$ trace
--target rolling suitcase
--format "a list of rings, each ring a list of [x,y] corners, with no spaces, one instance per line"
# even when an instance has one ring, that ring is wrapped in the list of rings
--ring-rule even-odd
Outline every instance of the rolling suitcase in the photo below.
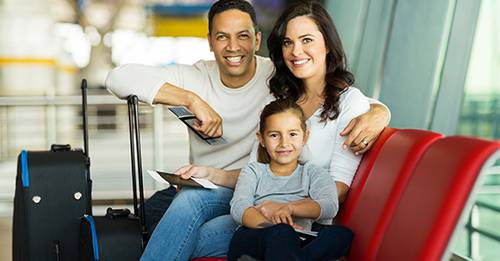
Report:
[[[91,214],[91,181],[89,171],[90,161],[88,155],[87,126],[85,105],[86,101],[86,81],[82,80],[83,105],[84,151],[80,149],[72,150],[70,145],[52,145],[50,151],[22,151],[18,158],[18,162],[14,203],[13,228],[13,261],[43,261],[47,260],[70,261],[78,259],[79,219],[83,214]]]
[[[137,182],[139,189],[139,197],[140,205],[144,207],[144,201],[143,182],[140,143],[138,112],[138,100],[136,96],[129,96],[128,101],[129,123],[132,175],[133,199],[134,215],[127,209],[116,209],[108,208],[105,216],[98,216],[86,215],[82,217],[80,251],[82,261],[95,261],[99,260],[106,261],[135,261],[139,260],[147,241],[147,231],[145,223],[145,211],[143,207],[138,208],[137,189]]]

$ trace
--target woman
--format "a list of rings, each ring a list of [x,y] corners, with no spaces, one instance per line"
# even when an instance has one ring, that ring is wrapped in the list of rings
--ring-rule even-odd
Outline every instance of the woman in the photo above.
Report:
[[[268,39],[268,47],[271,59],[275,65],[275,72],[270,81],[271,91],[275,97],[292,99],[301,107],[305,114],[310,135],[308,142],[304,147],[303,160],[309,160],[309,163],[328,169],[330,175],[334,178],[339,195],[345,195],[353,178],[358,165],[361,158],[344,149],[342,145],[344,140],[339,134],[344,127],[354,118],[369,110],[369,102],[362,93],[351,86],[354,82],[354,76],[347,70],[346,59],[339,36],[333,23],[327,12],[318,2],[296,4],[288,8],[278,19]],[[261,259],[267,256],[277,256],[293,253],[297,251],[288,251],[274,247],[275,242],[260,235],[252,241],[258,241],[263,243],[258,245],[261,249],[253,249],[246,253],[241,251],[242,241],[235,237],[231,243],[229,256],[235,259],[244,254]],[[308,204],[314,200],[309,198],[290,203],[266,202],[254,207],[273,224],[290,223],[273,217],[275,213],[292,205]],[[290,233],[289,229],[274,231],[271,225],[270,233]],[[324,224],[331,223],[331,219],[319,221]],[[336,247],[325,245],[325,249]],[[272,238],[281,238],[275,234]],[[283,234],[283,238],[290,237]],[[237,186],[235,194],[239,191]],[[246,237],[245,242],[250,242]],[[330,257],[325,256],[321,259]]]
[[[354,84],[354,75],[347,70],[346,58],[339,35],[329,15],[321,5],[315,2],[297,4],[290,7],[279,17],[267,41],[270,57],[275,65],[275,72],[270,81],[270,90],[277,99],[286,97],[295,100],[303,110],[306,116],[311,135],[304,152],[303,158],[309,158],[315,164],[329,170],[336,182],[340,202],[344,201],[346,193],[353,178],[361,157],[349,152],[343,148],[342,144],[344,140],[339,134],[352,118],[364,113],[369,109],[368,101],[360,91],[350,86]],[[269,204],[263,206],[264,210],[277,208]]]

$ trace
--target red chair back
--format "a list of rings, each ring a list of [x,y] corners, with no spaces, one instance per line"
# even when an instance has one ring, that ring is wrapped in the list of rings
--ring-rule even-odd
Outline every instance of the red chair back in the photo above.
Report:
[[[396,205],[399,200],[409,178],[419,160],[428,147],[437,140],[443,138],[442,134],[434,133],[429,131],[417,130],[398,130],[390,136],[384,144],[383,144],[375,163],[369,173],[364,173],[367,177],[364,185],[359,194],[357,201],[351,210],[351,216],[343,220],[343,224],[352,229],[355,235],[349,256],[349,260],[374,260],[379,245]]]
[[[358,201],[367,179],[372,170],[376,160],[379,155],[384,143],[386,142],[388,138],[392,136],[398,129],[386,127],[377,139],[370,150],[365,153],[358,167],[355,175],[351,185],[346,199],[342,205],[334,221],[339,224],[346,224],[350,218],[352,214],[354,207]]]
[[[382,241],[377,252],[377,260],[442,260],[444,254],[450,238],[457,224],[469,198],[473,187],[478,185],[477,180],[485,162],[496,152],[495,158],[500,158],[500,143],[472,138],[455,136],[444,138],[432,144],[418,163],[403,192],[401,198],[383,235]]]

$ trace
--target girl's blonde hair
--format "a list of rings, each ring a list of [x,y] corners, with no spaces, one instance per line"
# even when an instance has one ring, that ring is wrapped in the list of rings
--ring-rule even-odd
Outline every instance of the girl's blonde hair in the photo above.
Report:
[[[301,125],[301,129],[306,133],[306,121],[304,113],[300,106],[294,101],[290,99],[278,99],[265,106],[260,116],[259,134],[263,137],[266,126],[266,122],[267,118],[275,114],[281,113],[289,111],[296,115],[300,119]],[[270,157],[268,153],[264,147],[259,145],[257,155],[257,161],[261,163],[270,163]]]

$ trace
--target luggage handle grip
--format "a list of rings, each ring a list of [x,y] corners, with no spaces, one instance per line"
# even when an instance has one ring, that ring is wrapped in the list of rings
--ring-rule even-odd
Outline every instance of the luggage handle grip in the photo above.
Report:
[[[68,144],[52,144],[50,149],[52,152],[63,151],[69,151],[71,150],[71,146]]]
[[[114,209],[110,207],[106,209],[106,217],[110,218],[111,219],[122,217],[128,217],[130,213],[131,213],[129,209],[126,208],[122,209]]]

